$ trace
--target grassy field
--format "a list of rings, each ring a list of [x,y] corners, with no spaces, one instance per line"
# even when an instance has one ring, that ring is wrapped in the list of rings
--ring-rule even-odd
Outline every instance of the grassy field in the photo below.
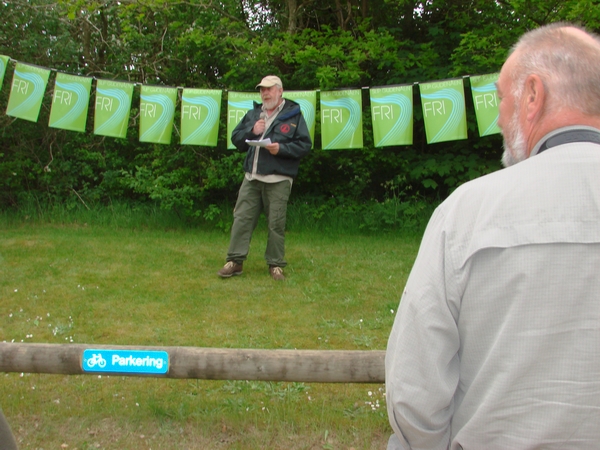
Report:
[[[31,224],[4,221],[0,235],[0,341],[26,342],[278,349],[384,349],[400,296],[417,251],[420,236],[366,235],[290,231],[287,236],[286,282],[271,281],[263,257],[266,233],[262,225],[255,234],[243,276],[222,280],[215,273],[223,264],[229,236],[225,232],[190,229],[74,224]],[[385,410],[384,385],[185,380],[88,375],[74,376],[10,373],[1,375],[0,392],[2,407],[22,449],[384,449],[390,432]]]

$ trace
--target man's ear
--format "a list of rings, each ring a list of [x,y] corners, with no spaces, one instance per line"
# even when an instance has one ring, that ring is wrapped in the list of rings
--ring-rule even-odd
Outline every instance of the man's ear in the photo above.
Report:
[[[531,122],[542,114],[546,100],[546,92],[545,87],[540,77],[534,73],[526,77],[524,95],[527,120]]]

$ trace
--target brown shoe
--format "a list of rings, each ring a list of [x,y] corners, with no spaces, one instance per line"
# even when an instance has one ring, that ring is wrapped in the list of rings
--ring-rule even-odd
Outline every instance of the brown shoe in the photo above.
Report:
[[[270,274],[273,279],[277,281],[281,281],[285,280],[285,277],[283,273],[283,269],[281,267],[275,266],[270,266],[269,269]]]
[[[233,261],[228,261],[224,266],[224,267],[219,270],[217,274],[222,278],[228,278],[237,275],[241,275],[243,272],[243,265],[237,263]]]

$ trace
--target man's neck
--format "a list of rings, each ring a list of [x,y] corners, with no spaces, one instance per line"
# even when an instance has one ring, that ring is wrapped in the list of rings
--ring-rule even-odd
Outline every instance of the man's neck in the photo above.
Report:
[[[549,148],[563,144],[575,142],[589,142],[600,143],[600,129],[588,126],[578,125],[574,126],[562,127],[552,131],[543,137],[534,147],[530,153],[530,157],[538,154]]]
[[[529,144],[529,155],[532,156],[534,148],[538,147],[541,140],[546,136],[556,130],[571,127],[591,127],[596,129],[600,129],[600,118],[596,116],[591,116],[585,115],[578,111],[568,110],[558,111],[550,117],[546,117],[541,120],[538,127],[536,127],[530,135]]]

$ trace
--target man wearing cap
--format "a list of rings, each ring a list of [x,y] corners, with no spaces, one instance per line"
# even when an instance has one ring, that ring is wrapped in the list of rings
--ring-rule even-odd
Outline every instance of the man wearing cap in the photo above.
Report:
[[[217,272],[220,277],[227,278],[242,274],[243,264],[247,257],[252,235],[262,211],[264,211],[268,226],[268,237],[265,256],[271,277],[276,280],[285,280],[283,269],[287,264],[284,258],[285,248],[285,229],[287,205],[293,180],[297,176],[300,159],[308,154],[312,146],[309,131],[298,104],[291,100],[282,98],[283,90],[281,79],[273,74],[263,78],[256,88],[260,88],[262,104],[254,103],[254,108],[248,112],[233,131],[231,139],[236,148],[247,152],[243,166],[245,174],[234,210],[234,220],[231,232],[231,238],[225,266]],[[251,145],[246,141],[267,140],[271,142],[263,146]]]

